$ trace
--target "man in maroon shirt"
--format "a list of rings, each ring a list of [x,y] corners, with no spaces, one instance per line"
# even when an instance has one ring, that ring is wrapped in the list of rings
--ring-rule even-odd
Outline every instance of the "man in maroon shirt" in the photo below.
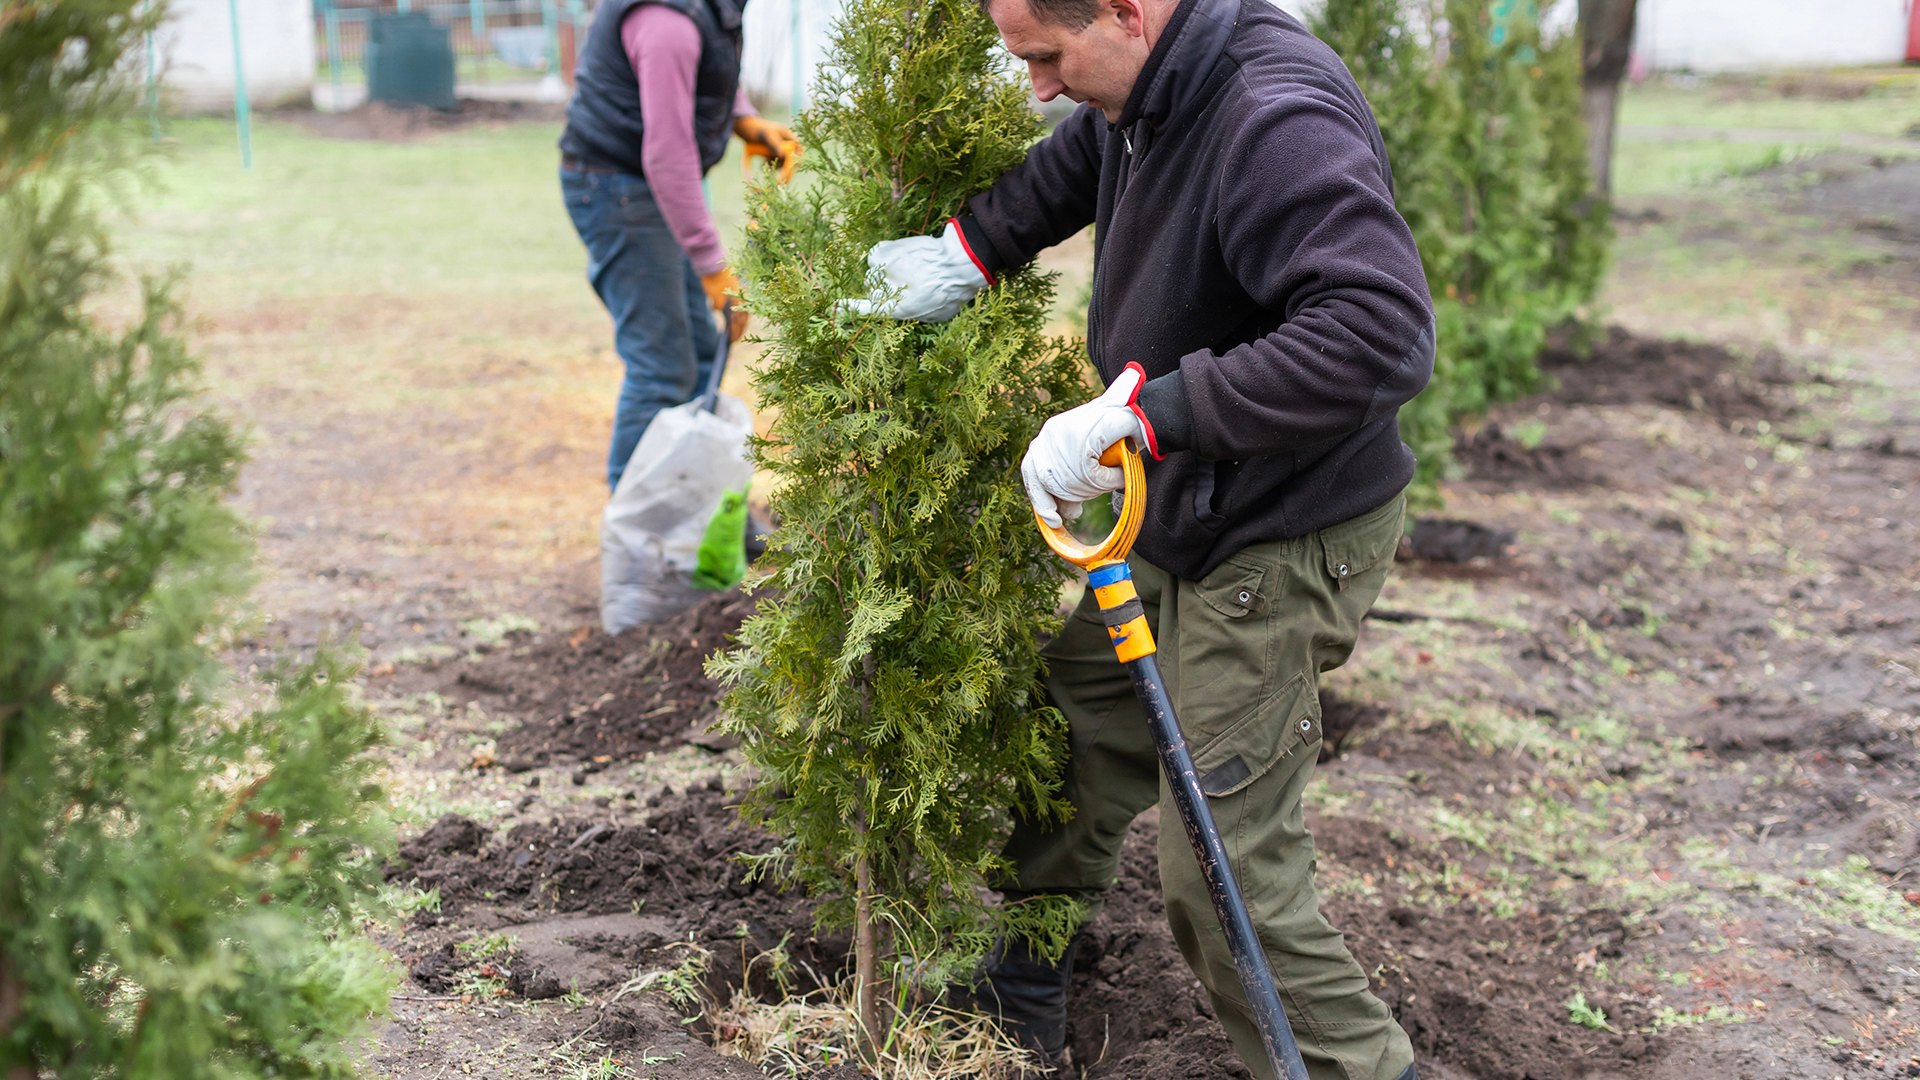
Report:
[[[616,349],[625,367],[607,466],[609,488],[616,486],[635,445],[657,411],[689,401],[706,379],[719,342],[708,309],[719,310],[739,289],[701,190],[702,176],[723,156],[730,131],[745,141],[747,155],[766,157],[789,179],[801,148],[789,129],[758,117],[739,88],[741,0],[602,0],[582,50],[561,143],[561,184],[569,214],[589,253],[588,277],[614,320]],[[727,332],[736,341],[746,327],[745,311],[736,309]]]

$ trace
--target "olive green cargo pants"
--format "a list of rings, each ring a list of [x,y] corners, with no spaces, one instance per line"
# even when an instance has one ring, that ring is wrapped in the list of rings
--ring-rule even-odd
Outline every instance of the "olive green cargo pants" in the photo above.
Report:
[[[1395,1080],[1413,1061],[1409,1042],[1334,929],[1317,910],[1312,839],[1304,823],[1302,794],[1312,775],[1321,739],[1318,676],[1349,658],[1363,617],[1382,588],[1401,534],[1404,498],[1397,497],[1371,512],[1304,538],[1259,544],[1235,555],[1200,581],[1180,580],[1139,559],[1131,560],[1132,574],[1157,639],[1159,665],[1310,1074],[1316,1080]],[[1062,793],[1075,808],[1072,818],[1053,830],[1019,829],[1007,847],[1020,890],[1076,893],[1097,910],[1099,892],[1116,882],[1121,843],[1134,817],[1157,802],[1162,806],[1158,861],[1167,915],[1180,951],[1203,983],[1241,1058],[1262,1078],[1272,1075],[1196,860],[1170,801],[1141,704],[1114,653],[1090,590],[1047,651],[1049,695],[1069,720],[1071,751]]]

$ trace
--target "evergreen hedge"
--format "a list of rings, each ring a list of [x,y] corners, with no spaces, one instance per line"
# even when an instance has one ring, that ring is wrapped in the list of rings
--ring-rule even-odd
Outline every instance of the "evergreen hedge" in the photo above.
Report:
[[[138,156],[139,69],[125,64],[164,13],[144,0],[22,0],[0,14],[0,289],[0,1075],[10,1079],[345,1077],[354,1073],[344,1039],[384,1003],[391,978],[381,952],[357,932],[354,913],[378,881],[377,850],[384,840],[369,749],[379,737],[371,717],[347,699],[347,671],[329,658],[274,674],[270,700],[254,704],[228,682],[219,654],[247,585],[247,530],[226,505],[242,453],[233,430],[196,401],[196,366],[177,333],[181,318],[164,282],[130,289],[111,275],[104,206],[124,204],[136,190],[126,172]],[[132,319],[104,322],[94,311],[135,300]]]
[[[1535,7],[1510,0],[1328,0],[1312,20],[1313,31],[1341,54],[1374,108],[1395,171],[1397,204],[1413,230],[1435,300],[1439,351],[1433,383],[1401,413],[1402,434],[1421,460],[1414,497],[1431,505],[1451,456],[1452,432],[1458,420],[1539,388],[1538,357],[1552,328],[1580,320],[1599,290],[1610,236],[1606,204],[1591,189],[1581,108],[1579,45],[1572,33],[1544,40]]]

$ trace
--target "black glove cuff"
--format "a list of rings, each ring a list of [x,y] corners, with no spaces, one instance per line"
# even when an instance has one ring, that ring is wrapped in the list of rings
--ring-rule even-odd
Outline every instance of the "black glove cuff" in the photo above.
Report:
[[[984,272],[991,278],[996,278],[1008,268],[1006,263],[973,216],[969,214],[963,214],[954,219],[959,226],[964,244]]]
[[[1182,373],[1177,370],[1146,382],[1139,391],[1135,403],[1152,428],[1159,457],[1175,451],[1191,449],[1194,437],[1194,420]]]

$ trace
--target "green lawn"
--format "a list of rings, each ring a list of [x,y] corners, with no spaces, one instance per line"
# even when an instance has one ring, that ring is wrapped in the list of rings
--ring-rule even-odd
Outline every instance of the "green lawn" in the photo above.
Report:
[[[142,265],[192,264],[196,290],[282,297],[341,291],[453,295],[493,298],[583,289],[584,255],[558,196],[556,124],[532,122],[484,126],[396,143],[319,136],[292,119],[267,116],[254,125],[253,168],[241,169],[231,120],[179,119],[168,126],[167,160],[156,171],[158,190],[136,227],[123,231],[123,249]],[[713,172],[711,195],[723,234],[736,237],[741,216],[742,188],[736,151]]]
[[[1615,180],[1616,193],[1628,198],[1682,192],[1831,149],[1850,138],[1873,140],[1878,152],[1899,152],[1903,142],[1920,155],[1920,140],[1906,135],[1920,120],[1920,72],[1888,69],[1867,72],[1805,78],[1785,94],[1778,83],[1726,80],[1701,82],[1664,79],[1628,87],[1623,96]],[[1857,97],[1836,97],[1806,90],[1809,85],[1848,85],[1865,90]]]

